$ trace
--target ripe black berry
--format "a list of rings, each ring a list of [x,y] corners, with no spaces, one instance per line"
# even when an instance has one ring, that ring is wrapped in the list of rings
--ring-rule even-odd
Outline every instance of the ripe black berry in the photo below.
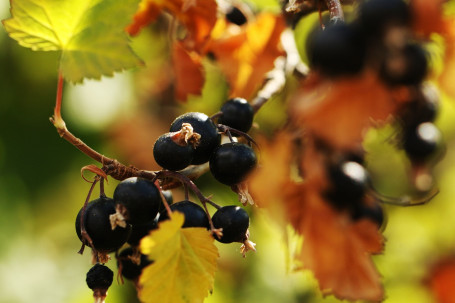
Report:
[[[115,203],[121,205],[123,208],[122,214],[128,223],[133,224],[143,224],[154,219],[158,213],[161,202],[161,198],[158,187],[151,181],[143,178],[131,177],[120,182],[115,189],[113,196]]]
[[[407,4],[401,0],[371,0],[363,2],[359,9],[359,18],[361,26],[371,37],[377,38],[377,35],[383,33],[387,26],[396,25],[408,25],[411,20],[411,13]]]
[[[139,264],[133,261],[134,255],[134,250],[130,247],[125,249],[121,252],[117,258],[117,265],[120,270],[121,267],[121,273],[123,277],[130,280],[134,280],[138,278],[142,272],[142,270],[153,262],[149,260],[147,256],[142,254],[138,257]]]
[[[162,167],[166,169],[175,171],[184,169],[185,168],[192,163],[195,154],[195,150],[191,144],[179,144],[173,139],[176,134],[175,132],[172,132],[161,135],[154,144],[153,153],[156,162]]]
[[[195,203],[187,200],[184,200],[170,205],[170,209],[173,211],[177,211],[183,213],[185,217],[184,223],[182,227],[184,228],[191,227],[203,227],[209,229],[210,226],[207,215],[205,211],[202,207]],[[160,215],[159,220],[160,222],[169,219],[167,212],[163,211]]]
[[[241,242],[245,241],[248,237],[247,232],[249,225],[249,217],[246,211],[242,208],[238,206],[224,206],[216,211],[212,217],[212,221],[215,228],[222,228],[222,237],[219,239],[215,237],[218,241],[224,243]]]
[[[251,127],[253,122],[254,112],[253,108],[245,99],[241,98],[234,98],[227,101],[221,108],[222,115],[220,117],[218,121],[221,124],[225,125],[243,132],[248,132]]]
[[[420,124],[416,127],[412,127],[404,131],[403,142],[403,147],[410,159],[415,160],[424,160],[433,154],[441,144],[442,139],[441,134],[439,130],[434,124],[429,122],[424,123]]]
[[[353,161],[346,161],[330,166],[328,169],[328,176],[331,184],[329,189],[326,193],[329,202],[338,208],[343,208],[358,204],[361,200],[365,193],[368,185],[369,177],[367,172],[361,164]]]
[[[86,282],[89,288],[93,290],[107,290],[111,285],[113,281],[113,273],[111,269],[104,265],[97,263],[87,272],[86,278]]]
[[[417,125],[426,122],[433,122],[436,118],[438,114],[439,108],[439,98],[436,92],[429,88],[424,88],[414,99],[407,103],[403,104],[399,114],[404,128]]]
[[[380,73],[383,80],[387,83],[393,85],[416,85],[423,81],[427,73],[428,67],[427,53],[422,46],[416,43],[410,43],[405,46],[401,52],[390,54],[385,57]]]
[[[362,203],[358,205],[357,205],[353,211],[352,215],[352,219],[355,221],[363,219],[367,219],[370,220],[375,223],[380,228],[384,226],[386,219],[385,221],[385,216],[384,211],[382,207],[379,203],[374,203],[370,205],[369,205]]]
[[[191,163],[196,165],[204,163],[208,161],[213,150],[219,145],[221,140],[221,136],[218,132],[217,128],[210,118],[206,115],[202,113],[196,112],[190,112],[177,117],[171,125],[170,132],[175,132],[180,130],[183,123],[189,123],[193,127],[193,131],[201,135],[199,144],[196,148],[194,153],[194,157]]]
[[[227,185],[232,185],[237,184],[244,180],[249,173],[254,169],[257,163],[257,158],[252,148],[247,145],[241,143],[231,142],[232,143],[227,143],[220,146],[214,151],[210,159],[210,169],[213,176],[220,182]]]
[[[153,230],[158,228],[158,221],[159,220],[155,219],[146,223],[140,224],[136,224],[132,225],[132,228],[131,233],[128,239],[127,243],[133,246],[138,246],[140,242],[141,239],[146,236]]]
[[[246,23],[247,21],[247,19],[240,9],[235,6],[231,6],[228,10],[226,14],[226,19],[230,22],[240,26]]]
[[[336,23],[336,24],[328,26],[323,30],[318,28],[309,36],[307,46],[307,51],[310,67],[319,71],[323,74],[329,76],[353,75],[359,72],[363,69],[366,53],[366,45],[363,36],[353,25],[342,23]]]
[[[128,225],[124,228],[120,226],[116,226],[113,230],[110,222],[110,215],[115,214],[116,212],[114,199],[102,196],[88,203],[84,215],[84,222],[85,228],[93,243],[93,248],[101,252],[107,253],[115,251],[121,247],[127,240],[130,234],[131,226]],[[80,240],[83,241],[81,233],[81,222],[82,208],[77,215],[75,225],[77,234]],[[84,239],[84,244],[89,245],[85,240]]]

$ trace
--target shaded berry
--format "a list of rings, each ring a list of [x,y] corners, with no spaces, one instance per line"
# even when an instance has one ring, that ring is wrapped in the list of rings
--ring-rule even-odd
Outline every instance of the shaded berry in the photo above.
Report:
[[[224,184],[229,185],[237,184],[245,180],[247,176],[255,167],[257,163],[257,159],[253,149],[247,145],[235,142],[231,142],[219,146],[213,153],[210,159],[210,170],[215,179]]]
[[[116,212],[114,199],[102,196],[88,203],[84,215],[84,222],[85,228],[93,243],[94,248],[100,252],[109,253],[118,250],[127,240],[131,231],[131,226],[128,225],[124,228],[120,226],[116,226],[113,230],[110,222],[110,215],[115,214]],[[78,237],[82,242],[81,227],[81,223],[82,207],[76,218],[75,226]],[[89,243],[84,242],[84,244],[89,245]]]
[[[113,196],[115,203],[124,206],[124,211],[122,214],[128,223],[133,224],[143,224],[154,219],[158,213],[161,202],[161,198],[158,187],[151,181],[143,178],[131,177],[120,182],[116,187]]]
[[[223,243],[242,242],[248,239],[247,232],[249,225],[249,216],[246,211],[242,208],[238,206],[224,206],[216,211],[212,217],[212,221],[215,228],[222,228],[222,237],[218,239],[215,235],[215,239]]]

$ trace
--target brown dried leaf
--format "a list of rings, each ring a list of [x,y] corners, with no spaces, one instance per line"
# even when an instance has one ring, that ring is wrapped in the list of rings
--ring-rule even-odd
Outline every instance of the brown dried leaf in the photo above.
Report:
[[[268,13],[262,13],[256,17],[256,19],[241,29],[242,31],[230,35],[227,27],[225,31],[219,29],[224,27],[223,20],[220,20],[217,29],[213,35],[207,49],[210,53],[214,54],[221,68],[226,76],[231,87],[230,96],[249,98],[257,91],[264,79],[266,73],[272,69],[274,61],[277,57],[283,55],[284,53],[280,44],[280,37],[282,32],[285,28],[285,23],[281,17]],[[221,36],[218,32],[222,32]]]
[[[294,159],[293,152],[295,148],[292,138],[289,134],[281,133],[274,142],[260,142],[261,150],[261,166],[252,176],[250,183],[250,190],[260,206],[266,207],[275,218],[289,222],[299,234],[303,235],[304,241],[301,251],[297,258],[303,263],[303,268],[311,270],[319,281],[320,287],[325,294],[332,294],[341,299],[380,301],[383,297],[383,291],[378,273],[369,255],[379,253],[383,250],[383,239],[375,224],[367,220],[352,221],[347,213],[335,211],[323,198],[321,194],[327,185],[324,167],[324,155],[318,152],[310,139],[305,141],[305,148],[300,158],[304,179],[301,183],[291,180],[291,166]]]
[[[175,86],[176,84],[175,92],[177,100],[186,101],[190,94],[199,95],[201,93],[205,78],[203,73],[203,69],[200,55],[196,52],[187,50],[182,42],[175,42],[173,46],[173,65],[175,77]]]
[[[367,128],[381,121],[383,122],[396,111],[397,104],[390,91],[380,81],[374,73],[368,71],[358,77],[345,78],[334,81],[320,78],[314,74],[305,81],[300,91],[290,105],[290,116],[295,125],[304,129],[311,135],[330,143],[335,148],[344,149],[354,149],[361,146],[364,133]]]
[[[142,0],[132,23],[128,26],[127,31],[133,35],[137,34],[141,29],[152,21],[164,10],[172,15],[187,29],[188,33],[185,42],[188,49],[202,50],[210,37],[212,29],[216,22],[217,17],[217,5],[215,0],[193,1],[195,0]]]

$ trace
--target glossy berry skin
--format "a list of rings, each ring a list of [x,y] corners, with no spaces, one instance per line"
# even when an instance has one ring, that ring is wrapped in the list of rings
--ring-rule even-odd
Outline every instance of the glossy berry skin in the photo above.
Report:
[[[148,259],[146,255],[140,254],[140,263],[138,264],[134,263],[130,258],[134,254],[133,249],[129,247],[120,252],[119,256],[117,258],[117,265],[119,269],[121,266],[121,273],[123,277],[130,280],[134,280],[138,278],[142,272],[145,267],[153,263],[153,262]]]
[[[406,153],[411,160],[423,161],[435,153],[435,152],[441,144],[442,138],[441,134],[439,130],[434,124],[429,122],[425,122],[418,125],[419,126],[408,128],[410,129],[405,130],[403,138],[403,147]]]
[[[386,219],[383,208],[382,207],[379,203],[374,203],[370,205],[367,205],[363,203],[360,203],[354,210],[351,216],[354,221],[365,219],[369,220],[375,223],[378,227],[379,228],[384,227],[386,223]]]
[[[182,227],[184,228],[193,227],[203,227],[209,230],[210,226],[207,215],[205,211],[202,207],[195,203],[187,200],[177,202],[171,205],[170,204],[170,208],[173,212],[176,211],[183,213],[185,217],[184,223]],[[164,210],[160,215],[159,222],[169,219],[167,212]]]
[[[158,228],[158,222],[157,218],[154,219],[146,223],[140,224],[136,224],[132,225],[131,233],[127,241],[127,243],[133,246],[137,246],[139,245],[142,238],[146,236],[153,230]]]
[[[380,34],[385,30],[387,26],[394,25],[408,25],[411,21],[411,13],[407,4],[401,0],[370,0],[368,1],[364,1],[359,8],[359,19],[362,27],[372,38],[378,34]]]
[[[93,290],[107,290],[111,285],[113,281],[113,271],[106,266],[101,264],[97,263],[87,272],[86,278],[86,282],[88,287]]]
[[[154,219],[158,213],[161,202],[161,198],[159,190],[155,184],[151,181],[143,178],[131,177],[120,182],[115,189],[113,196],[115,203],[123,206],[126,212],[122,215],[126,218],[126,222],[132,224],[143,224]]]
[[[181,145],[176,143],[172,138],[175,133],[167,133],[160,136],[154,144],[153,153],[156,162],[162,167],[169,170],[176,171],[181,170],[185,168],[191,164],[194,158],[195,150],[191,144],[185,145]]]
[[[326,197],[330,203],[337,208],[344,208],[356,205],[362,200],[368,186],[369,178],[368,173],[362,165],[353,161],[345,161],[331,166],[328,169],[328,176],[330,183],[330,188],[326,193]]]
[[[228,21],[239,26],[243,25],[243,24],[247,23],[247,19],[240,9],[235,6],[231,6],[225,16],[226,16],[227,21]]]
[[[224,206],[216,211],[212,217],[212,221],[215,228],[222,228],[223,235],[219,240],[215,235],[215,239],[222,243],[242,242],[247,239],[247,232],[249,225],[249,216],[246,211],[242,208],[238,206]]]
[[[100,252],[107,253],[118,250],[127,240],[131,231],[131,226],[129,225],[125,228],[118,226],[112,231],[110,220],[110,215],[116,213],[115,204],[114,200],[104,196],[101,197],[90,202],[87,205],[84,216],[84,223],[86,231],[92,240],[94,248]],[[81,223],[82,207],[76,218],[75,226],[78,237],[82,242],[81,229]],[[87,246],[89,244],[84,242]]]
[[[227,101],[221,108],[222,115],[219,117],[218,121],[219,123],[230,127],[245,133],[249,131],[253,123],[254,111],[251,105],[245,99],[241,98],[234,98]]]
[[[217,181],[227,185],[234,185],[242,182],[251,171],[256,167],[257,159],[253,149],[247,145],[235,142],[231,142],[219,146],[213,153],[210,159],[210,171]]]
[[[381,78],[388,84],[393,85],[416,85],[422,82],[427,75],[428,67],[428,63],[427,54],[423,47],[415,43],[411,43],[406,45],[402,51],[402,53],[397,60],[402,61],[402,68],[397,70],[392,70],[387,64],[387,60],[394,60],[386,57],[380,73]]]
[[[199,144],[194,151],[194,157],[191,163],[195,165],[202,164],[208,161],[213,150],[219,145],[221,141],[221,137],[216,126],[210,118],[206,115],[202,113],[196,112],[190,112],[180,116],[175,119],[170,128],[170,132],[175,132],[180,130],[183,123],[189,123],[193,127],[193,131],[201,135]]]
[[[359,73],[363,69],[366,53],[366,46],[365,41],[359,30],[355,26],[344,23],[336,23],[336,24],[328,26],[323,30],[318,28],[308,37],[307,50],[310,68],[317,70],[324,75],[334,77],[346,75],[351,75]]]

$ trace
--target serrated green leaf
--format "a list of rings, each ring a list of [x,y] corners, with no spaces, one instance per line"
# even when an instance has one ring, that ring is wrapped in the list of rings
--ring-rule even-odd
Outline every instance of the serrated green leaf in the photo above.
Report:
[[[218,251],[214,244],[214,240],[209,231],[204,228],[181,228],[185,217],[180,213],[174,212],[171,219],[161,223],[159,229],[141,241],[141,252],[155,262],[145,268],[140,278],[141,290],[139,296],[142,302],[179,303],[201,303],[213,287],[214,281],[214,275],[217,267]]]
[[[65,78],[72,82],[79,82],[86,78],[99,78],[103,75],[111,76],[113,72],[138,66],[141,62],[129,46],[129,39],[124,29],[131,20],[140,0],[79,0],[75,1],[69,0],[11,0],[11,10],[12,18],[3,21],[4,26],[11,38],[17,40],[19,44],[37,51],[61,51],[60,67]]]

